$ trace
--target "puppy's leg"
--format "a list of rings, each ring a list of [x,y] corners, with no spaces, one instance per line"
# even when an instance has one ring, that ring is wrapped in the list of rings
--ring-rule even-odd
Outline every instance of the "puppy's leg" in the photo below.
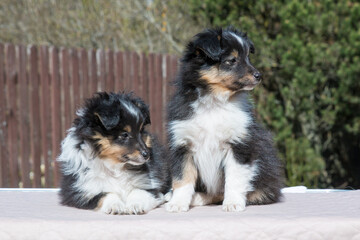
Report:
[[[97,209],[105,213],[110,214],[123,214],[125,211],[125,205],[124,203],[118,194],[114,193],[108,193],[99,201]]]
[[[211,204],[220,203],[222,200],[223,202],[224,196],[222,195],[218,195],[214,196],[204,193],[196,192],[193,196],[192,200],[190,205],[193,206],[202,206]]]
[[[252,190],[251,181],[254,175],[254,171],[250,165],[247,165],[238,163],[234,157],[232,150],[229,150],[225,159],[224,160],[225,184],[224,194],[223,209],[225,211],[241,211],[245,210],[246,202],[247,198],[246,197],[248,192]]]
[[[159,198],[155,198],[151,193],[144,190],[138,189],[134,189],[129,195],[126,201],[126,213],[129,214],[143,214],[155,208],[164,202],[164,198],[162,194],[161,194]]]
[[[197,178],[198,174],[191,155],[186,153],[184,160],[182,168],[182,173],[181,179],[176,179],[178,178],[173,179],[173,192],[171,200],[165,205],[166,210],[170,212],[184,212],[189,210],[190,202],[191,204],[192,197],[195,191],[195,185]]]

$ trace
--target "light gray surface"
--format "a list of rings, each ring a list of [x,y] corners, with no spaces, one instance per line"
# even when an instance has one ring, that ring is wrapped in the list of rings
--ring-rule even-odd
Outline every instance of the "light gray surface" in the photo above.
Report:
[[[0,240],[15,239],[204,239],[208,240],[217,239],[360,239],[360,190],[354,191],[322,193],[286,193],[282,203],[260,206],[250,206],[242,213],[227,213],[222,211],[220,206],[195,207],[186,213],[167,213],[163,207],[156,209],[145,215],[137,216],[114,216],[88,210],[82,210],[61,206],[56,191],[37,191],[33,192],[13,191],[0,191]]]

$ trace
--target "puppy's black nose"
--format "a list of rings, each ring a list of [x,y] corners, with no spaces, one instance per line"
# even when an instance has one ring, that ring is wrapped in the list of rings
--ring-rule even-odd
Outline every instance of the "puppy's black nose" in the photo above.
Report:
[[[262,75],[261,74],[260,72],[255,72],[253,75],[256,80],[260,80]]]
[[[149,157],[149,155],[148,151],[141,151],[141,155],[145,158],[143,159],[148,159]]]

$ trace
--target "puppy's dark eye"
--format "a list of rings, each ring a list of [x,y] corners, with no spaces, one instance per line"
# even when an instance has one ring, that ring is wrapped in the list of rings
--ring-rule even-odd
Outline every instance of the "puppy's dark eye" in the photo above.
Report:
[[[231,65],[235,63],[236,62],[236,58],[232,58],[232,59],[225,60],[224,63],[227,65]]]
[[[122,140],[126,140],[126,139],[130,138],[130,134],[127,132],[123,132],[117,137]]]

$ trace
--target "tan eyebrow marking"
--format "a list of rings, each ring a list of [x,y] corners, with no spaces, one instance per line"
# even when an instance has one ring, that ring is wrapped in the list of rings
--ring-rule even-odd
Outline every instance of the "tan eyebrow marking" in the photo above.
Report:
[[[131,127],[128,125],[127,125],[122,129],[127,132],[131,132]]]

